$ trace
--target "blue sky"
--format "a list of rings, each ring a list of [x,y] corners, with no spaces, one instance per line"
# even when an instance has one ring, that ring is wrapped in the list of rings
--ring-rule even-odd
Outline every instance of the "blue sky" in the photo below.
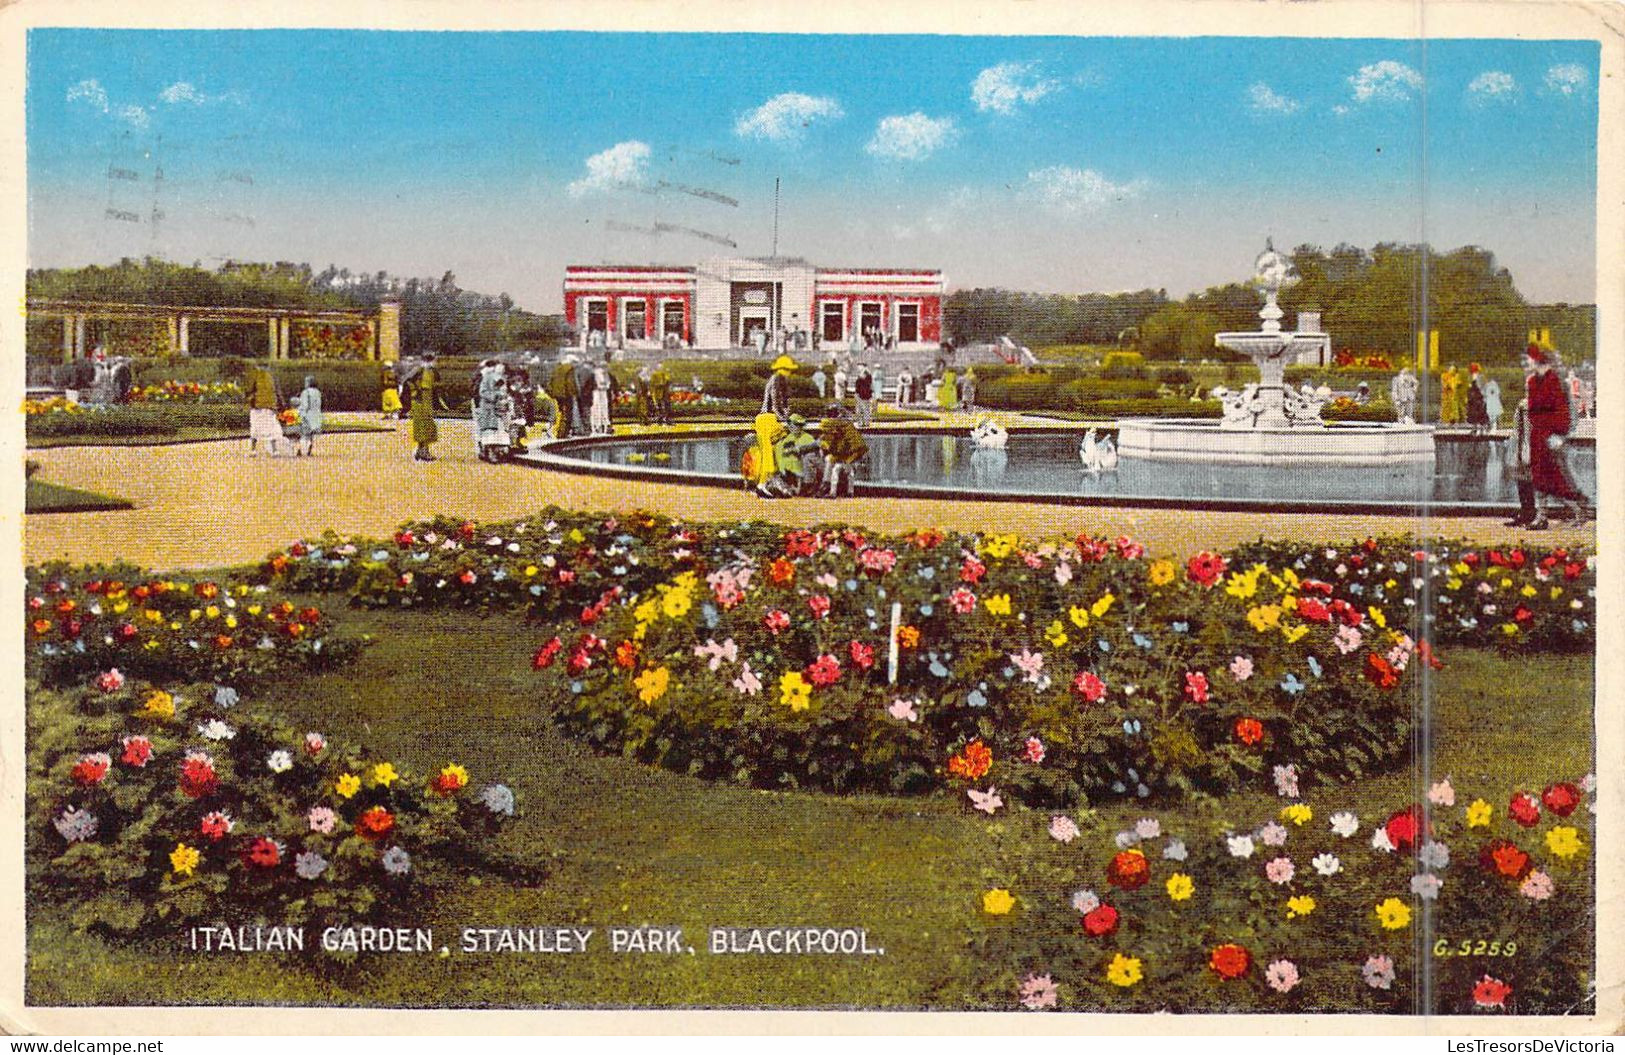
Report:
[[[1593,42],[503,33],[33,30],[28,41],[30,264],[71,265],[155,252],[176,260],[287,259],[435,277],[450,268],[466,288],[511,293],[523,307],[557,311],[565,263],[690,263],[729,249],[678,227],[736,241],[740,254],[763,255],[771,249],[774,177],[783,180],[779,250],[828,265],[942,267],[951,283],[1074,292],[1163,286],[1175,295],[1245,276],[1266,234],[1280,245],[1419,240],[1490,247],[1535,300],[1594,299],[1597,46]]]

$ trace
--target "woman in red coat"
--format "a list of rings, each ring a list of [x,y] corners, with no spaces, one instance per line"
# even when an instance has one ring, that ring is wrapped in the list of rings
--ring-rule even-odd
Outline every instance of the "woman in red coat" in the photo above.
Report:
[[[1561,380],[1552,369],[1551,354],[1532,343],[1526,349],[1526,366],[1530,371],[1526,384],[1528,415],[1530,423],[1530,469],[1536,495],[1549,495],[1569,505],[1577,522],[1581,521],[1588,501],[1571,482],[1560,448],[1570,429],[1570,411],[1568,395]],[[1540,531],[1549,525],[1543,512],[1528,527]]]

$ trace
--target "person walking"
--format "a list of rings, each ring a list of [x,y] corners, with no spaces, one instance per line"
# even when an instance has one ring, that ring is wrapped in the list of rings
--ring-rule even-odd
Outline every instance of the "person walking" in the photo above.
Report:
[[[1475,433],[1482,433],[1489,428],[1490,420],[1488,415],[1485,396],[1479,380],[1480,366],[1476,363],[1469,365],[1469,377],[1466,402],[1466,420]]]
[[[253,456],[259,453],[259,446],[263,441],[270,455],[278,455],[283,441],[283,431],[278,416],[281,400],[274,380],[269,370],[261,365],[255,364],[248,367],[245,376],[246,398],[249,409],[249,455]]]
[[[1440,375],[1441,396],[1439,422],[1443,425],[1461,424],[1464,416],[1462,385],[1462,378],[1454,366],[1446,368]]]
[[[818,367],[813,374],[811,379],[820,400],[825,399],[829,380],[822,367]]]
[[[434,398],[439,379],[434,354],[424,355],[423,364],[406,380],[410,387],[411,403],[412,440],[415,445],[414,460],[425,461],[436,460],[431,450],[432,444],[438,441],[438,429],[434,414]]]
[[[608,435],[613,433],[610,404],[615,394],[616,385],[606,363],[599,363],[593,370],[593,389],[590,410],[590,422],[593,435]]]
[[[381,373],[381,394],[380,399],[381,421],[399,421],[402,416],[402,403],[393,367],[384,363]]]
[[[857,428],[868,428],[872,421],[874,389],[872,376],[867,366],[860,366],[854,386],[854,393],[856,400]]]
[[[672,424],[671,380],[663,362],[657,362],[649,380],[650,392],[657,423],[668,426]]]
[[[1497,381],[1493,378],[1488,378],[1482,385],[1486,416],[1492,429],[1499,428],[1499,422],[1504,410],[1501,394],[1501,389]]]
[[[771,373],[765,385],[760,413],[767,414],[771,413],[781,421],[787,421],[790,413],[790,379],[796,368],[795,361],[786,355],[780,355],[771,365]]]
[[[1543,495],[1556,500],[1568,508],[1574,523],[1582,523],[1588,516],[1588,500],[1574,485],[1569,477],[1562,449],[1571,426],[1568,392],[1552,367],[1556,353],[1532,343],[1526,348],[1525,367],[1529,376],[1526,384],[1530,435],[1530,469],[1537,500]],[[1527,525],[1532,530],[1543,530],[1549,526],[1544,512],[1538,510],[1535,519]]]
[[[296,425],[297,437],[294,447],[295,456],[313,456],[314,440],[323,428],[322,405],[322,393],[316,385],[314,375],[307,375],[304,379],[304,387],[296,399],[294,407],[299,417]]]
[[[942,376],[939,392],[939,399],[942,410],[947,411],[952,411],[958,408],[958,379],[954,370],[950,367],[946,367]]]
[[[845,369],[838,364],[834,374],[831,395],[833,402],[842,403],[846,397],[849,377]]]
[[[573,434],[573,420],[577,403],[575,365],[578,357],[574,352],[564,355],[555,367],[548,383],[548,390],[553,399],[557,409],[553,431],[554,438],[566,438]]]

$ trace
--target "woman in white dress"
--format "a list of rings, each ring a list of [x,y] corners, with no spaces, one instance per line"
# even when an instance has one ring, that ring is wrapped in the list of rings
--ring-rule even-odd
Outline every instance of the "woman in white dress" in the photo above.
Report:
[[[590,415],[591,431],[596,434],[610,434],[612,430],[610,411],[611,379],[607,367],[602,364],[595,366],[593,373],[594,383]]]

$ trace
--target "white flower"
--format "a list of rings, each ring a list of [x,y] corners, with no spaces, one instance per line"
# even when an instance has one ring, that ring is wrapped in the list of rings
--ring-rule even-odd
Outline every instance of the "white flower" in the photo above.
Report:
[[[1595,773],[1587,773],[1578,783],[1580,790],[1588,795],[1592,793],[1596,790],[1597,779]]]
[[[1100,898],[1092,890],[1080,890],[1073,893],[1071,900],[1072,907],[1081,915],[1087,915],[1100,905]]]
[[[1284,845],[1288,835],[1288,831],[1284,826],[1272,821],[1263,826],[1258,833],[1259,839],[1264,845],[1274,847]]]
[[[1182,839],[1169,839],[1166,843],[1163,850],[1163,857],[1168,860],[1183,861],[1188,858],[1188,851]]]
[[[1161,833],[1160,821],[1155,818],[1142,818],[1135,823],[1135,832],[1143,839],[1150,839],[1159,837]]]
[[[1453,787],[1447,778],[1432,785],[1428,792],[1428,798],[1431,804],[1442,807],[1449,807],[1455,805],[1455,795]]]
[[[1344,811],[1333,814],[1330,818],[1330,826],[1333,832],[1344,838],[1352,837],[1358,829],[1359,823],[1355,813],[1348,811]]]
[[[281,773],[291,769],[293,765],[293,760],[290,752],[283,750],[278,750],[271,753],[267,761],[268,766],[272,772]]]
[[[1048,830],[1051,837],[1062,843],[1071,843],[1080,833],[1078,826],[1071,818],[1063,815],[1057,815],[1052,817]]]
[[[1410,888],[1413,893],[1425,900],[1436,900],[1443,881],[1431,873],[1423,873],[1412,876]]]
[[[1388,835],[1385,827],[1377,827],[1370,843],[1373,849],[1390,853],[1395,850],[1395,846]]]
[[[1248,858],[1254,853],[1255,849],[1253,840],[1250,835],[1227,836],[1227,848],[1232,856],[1238,858]]]
[[[1422,846],[1418,853],[1419,860],[1425,867],[1435,869],[1442,869],[1448,866],[1450,859],[1450,853],[1447,844],[1435,841],[1429,841]]]
[[[1119,849],[1127,849],[1136,846],[1142,840],[1136,831],[1130,830],[1125,830],[1117,834],[1115,838],[1115,843]]]
[[[1294,798],[1299,798],[1298,773],[1295,765],[1276,765],[1273,769],[1273,776],[1278,794],[1283,797]]]
[[[198,734],[210,740],[225,740],[232,739],[235,735],[235,731],[220,719],[212,719],[197,726]]]
[[[1330,877],[1341,871],[1341,862],[1337,856],[1328,852],[1323,852],[1312,859],[1311,863],[1316,872],[1323,877]]]

